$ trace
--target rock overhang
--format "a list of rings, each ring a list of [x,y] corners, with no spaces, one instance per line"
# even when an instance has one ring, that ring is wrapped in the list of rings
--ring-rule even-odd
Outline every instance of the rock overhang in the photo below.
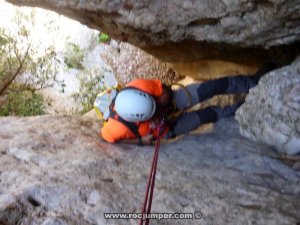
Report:
[[[76,20],[90,27],[106,32],[115,39],[127,42],[139,47],[163,61],[168,62],[189,62],[201,60],[221,60],[247,64],[249,58],[247,54],[256,54],[260,61],[268,55],[267,48],[292,44],[300,41],[300,2],[276,0],[269,1],[215,0],[211,1],[201,0],[196,1],[184,0],[149,1],[136,1],[132,0],[126,1],[115,0],[111,1],[99,1],[91,0],[79,1],[71,0],[59,1],[53,0],[49,1],[41,0],[6,0],[14,4],[41,7],[52,10]]]

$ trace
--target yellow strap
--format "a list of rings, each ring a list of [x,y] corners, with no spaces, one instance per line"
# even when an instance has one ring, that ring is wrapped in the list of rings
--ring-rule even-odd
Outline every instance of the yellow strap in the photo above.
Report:
[[[122,89],[121,85],[117,84],[115,88],[119,91]]]
[[[96,106],[94,106],[94,108],[99,116],[100,116],[100,117],[103,121],[104,119],[102,114]]]
[[[104,94],[108,94],[108,97],[110,103],[111,101],[111,94],[107,92],[114,90],[112,89],[114,88],[110,88],[99,94],[98,95],[97,97],[103,96]],[[108,122],[104,120],[103,115],[98,108],[94,106],[95,109],[100,118],[103,120],[103,126]],[[115,90],[116,89],[119,91],[123,88],[118,84],[115,86]],[[110,105],[109,103],[109,107],[108,105],[103,111],[104,114],[106,110],[109,109]]]

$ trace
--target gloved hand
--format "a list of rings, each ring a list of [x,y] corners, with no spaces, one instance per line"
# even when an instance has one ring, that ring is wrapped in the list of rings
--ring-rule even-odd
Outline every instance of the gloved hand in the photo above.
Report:
[[[157,124],[159,124],[160,120],[158,116],[154,116],[154,118],[153,116],[149,123],[150,130],[151,129],[155,129]]]
[[[151,142],[155,139],[153,134],[151,133],[148,134],[142,137],[142,144],[145,145],[151,145]]]

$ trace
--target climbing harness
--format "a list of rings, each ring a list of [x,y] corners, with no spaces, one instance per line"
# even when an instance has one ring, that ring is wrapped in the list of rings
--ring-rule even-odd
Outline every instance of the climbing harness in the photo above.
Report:
[[[173,112],[169,115],[168,116],[168,120],[170,120],[181,115],[183,113],[190,108],[192,103],[191,96],[188,90],[185,86],[181,84],[175,83],[176,84],[172,84],[172,86],[175,85],[177,85],[181,87],[185,90],[188,97],[189,103],[190,104],[186,107],[178,111],[176,111],[177,108],[176,103],[174,99],[172,99],[173,108]]]
[[[153,157],[152,163],[148,180],[148,182],[145,196],[144,201],[142,212],[143,216],[141,220],[140,221],[139,225],[144,225],[142,224],[149,225],[149,221],[151,219],[146,216],[146,218],[144,217],[145,213],[147,213],[148,216],[151,212],[151,208],[153,195],[155,183],[156,170],[157,166],[159,150],[160,142],[161,130],[162,132],[164,125],[165,127],[165,121],[163,120],[157,125],[156,129],[158,130],[158,135],[156,143],[156,145]],[[147,207],[147,211],[146,212],[146,207]],[[150,191],[150,195],[149,195],[149,191]],[[149,199],[148,200],[148,195],[149,197]]]

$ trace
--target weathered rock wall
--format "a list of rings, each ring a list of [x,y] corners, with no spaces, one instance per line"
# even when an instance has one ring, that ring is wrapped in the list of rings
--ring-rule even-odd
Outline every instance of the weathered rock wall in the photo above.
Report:
[[[266,143],[275,148],[280,152],[291,154],[295,154],[300,152],[300,55],[294,62],[293,64],[271,72],[262,78],[257,86],[250,90],[250,92],[246,98],[246,103],[236,112],[236,118],[240,124],[240,131],[243,136],[255,141]]]
[[[164,63],[160,61],[151,55],[132,45],[124,42],[120,43],[114,41],[109,45],[103,45],[103,49],[100,54],[101,58],[111,67],[117,80],[119,84],[124,85],[136,79],[158,79],[164,83],[169,85],[185,77],[175,72],[167,63]]]
[[[218,60],[200,60],[202,61],[189,62],[168,63],[173,70],[178,72],[181,74],[185,74],[196,79],[204,81],[209,80],[215,79],[228,76],[232,76],[240,74],[247,75],[252,75],[258,70],[258,66],[262,64],[263,61],[246,65]]]
[[[187,75],[199,81],[215,79],[227,76],[231,76],[239,74],[254,74],[257,70],[257,66],[262,64],[262,61],[256,64],[249,64],[245,65],[241,64],[216,60],[205,60],[194,62],[168,63],[160,62],[157,58],[130,44],[123,42],[112,41],[111,45],[102,45],[102,49],[100,53],[101,59],[107,62],[114,72],[115,77],[119,83],[123,85],[135,79],[141,78],[148,79],[159,79],[166,84],[171,84],[177,81]]]
[[[97,120],[78,116],[41,116],[28,118],[0,117],[0,223],[5,225],[18,224],[41,224],[45,225],[62,224],[80,224],[119,225],[138,224],[138,220],[105,220],[103,213],[122,213],[141,212],[154,146],[139,147],[125,144],[114,145],[99,141],[98,134],[101,125]],[[231,117],[185,137],[174,142],[161,145],[152,207],[153,212],[180,213],[193,213],[199,210],[203,215],[201,220],[151,220],[151,224],[177,225],[196,224],[267,224],[294,225],[300,222],[300,188],[299,184],[300,174],[279,160],[245,151],[244,148],[275,154],[266,145],[256,144],[245,139],[238,132],[238,123]]]
[[[110,1],[104,0],[87,0],[83,1],[71,0],[60,1],[52,0],[7,0],[14,4],[41,7],[56,11],[91,27],[107,33],[115,39],[128,42],[145,50],[161,60],[169,62],[189,62],[211,59],[249,64],[249,59],[261,61],[268,53],[264,50],[272,46],[287,45],[300,41],[300,2],[293,0],[277,0],[265,1],[243,0],[198,0],[194,1],[188,0],[141,1],[131,0],[126,1],[114,0]]]

